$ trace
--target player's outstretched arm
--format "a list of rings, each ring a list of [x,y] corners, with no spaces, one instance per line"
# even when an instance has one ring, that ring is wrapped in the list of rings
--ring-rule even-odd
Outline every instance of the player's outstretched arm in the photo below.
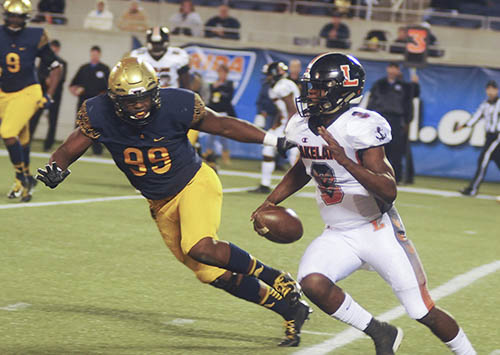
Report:
[[[222,136],[245,143],[264,143],[264,139],[266,132],[258,127],[246,121],[236,118],[219,114],[207,107],[205,107],[206,113],[201,121],[198,122],[193,128],[208,133]]]
[[[280,182],[276,187],[261,205],[252,213],[251,218],[253,219],[258,212],[260,210],[270,205],[276,205],[283,201],[306,185],[312,178],[306,174],[305,167],[301,159],[299,159],[290,170],[286,174]]]
[[[71,173],[68,167],[84,153],[92,143],[92,139],[84,135],[78,127],[55,152],[51,155],[49,162],[44,169],[38,169],[38,174],[36,178],[41,181],[47,186],[51,188],[55,188],[59,184]]]

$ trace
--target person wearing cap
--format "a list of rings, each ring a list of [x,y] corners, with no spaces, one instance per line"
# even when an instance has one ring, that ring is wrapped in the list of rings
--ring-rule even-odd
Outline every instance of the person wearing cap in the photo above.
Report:
[[[493,160],[500,169],[500,102],[498,95],[499,91],[497,82],[493,80],[487,81],[486,90],[487,99],[482,102],[472,117],[464,124],[457,127],[457,131],[467,127],[471,127],[481,119],[485,120],[486,139],[478,160],[478,165],[474,176],[467,187],[459,191],[464,195],[469,196],[473,196],[477,195],[479,187],[485,176],[489,162]]]
[[[335,48],[348,49],[351,47],[350,36],[350,31],[348,26],[341,21],[341,15],[338,11],[333,11],[332,16],[330,22],[324,25],[320,32],[319,37],[326,39],[325,45],[329,48]]]

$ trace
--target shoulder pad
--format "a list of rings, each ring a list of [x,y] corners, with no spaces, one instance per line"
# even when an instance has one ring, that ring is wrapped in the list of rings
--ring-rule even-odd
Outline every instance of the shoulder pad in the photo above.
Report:
[[[297,85],[293,82],[287,79],[281,79],[276,83],[272,89],[272,90],[277,97],[281,99],[290,95],[294,93],[294,88],[292,87]]]
[[[306,119],[302,117],[297,113],[296,112],[289,120],[285,128],[285,136],[289,139],[293,139],[294,136],[298,128],[298,127],[302,125]]]
[[[350,114],[349,121],[346,127],[346,134],[354,149],[359,150],[383,145],[388,143],[392,140],[391,128],[387,120],[377,113],[376,112],[358,108],[352,108],[348,114]]]

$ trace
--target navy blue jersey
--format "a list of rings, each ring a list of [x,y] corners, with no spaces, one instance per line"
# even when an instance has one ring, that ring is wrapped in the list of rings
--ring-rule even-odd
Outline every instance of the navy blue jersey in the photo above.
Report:
[[[25,28],[17,33],[7,30],[4,24],[0,28],[0,80],[2,92],[16,92],[30,85],[38,83],[35,64],[35,58],[40,57],[43,65],[50,67],[56,60],[55,54],[50,48],[48,42],[48,37],[44,29],[40,28]]]
[[[77,123],[84,134],[104,144],[110,152],[116,164],[125,174],[133,186],[141,192],[148,199],[159,200],[176,194],[182,190],[194,176],[201,166],[201,160],[190,143],[186,135],[192,123],[202,118],[205,111],[204,103],[198,95],[188,90],[171,88],[160,89],[161,107],[152,112],[153,118],[150,123],[142,127],[137,127],[123,121],[116,115],[113,102],[107,95],[99,95],[84,102],[78,114]]]

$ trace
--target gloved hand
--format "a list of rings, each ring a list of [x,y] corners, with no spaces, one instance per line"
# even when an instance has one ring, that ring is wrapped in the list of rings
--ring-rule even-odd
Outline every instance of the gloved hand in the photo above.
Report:
[[[287,153],[288,150],[292,148],[297,146],[296,144],[286,139],[286,137],[278,137],[277,145],[276,147],[278,152],[282,157],[286,157]]]
[[[53,102],[53,100],[49,94],[45,93],[42,98],[37,103],[39,108],[42,109],[48,109]]]
[[[36,179],[41,181],[47,186],[53,189],[59,185],[71,172],[69,169],[63,170],[57,166],[56,162],[53,162],[51,167],[50,163],[46,165],[45,170],[40,168],[36,169],[39,175],[36,176]]]

